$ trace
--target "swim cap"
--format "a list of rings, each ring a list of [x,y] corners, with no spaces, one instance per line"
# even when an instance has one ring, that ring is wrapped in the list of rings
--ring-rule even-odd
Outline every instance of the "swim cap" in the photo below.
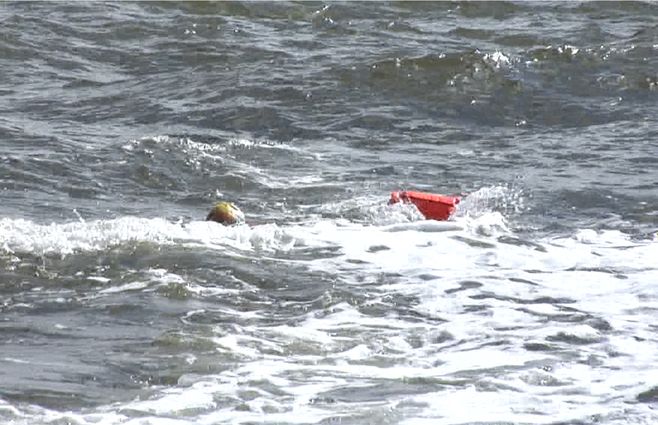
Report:
[[[207,220],[218,222],[222,224],[229,225],[243,223],[245,219],[244,214],[237,206],[230,202],[223,201],[217,203],[211,210],[206,219]]]

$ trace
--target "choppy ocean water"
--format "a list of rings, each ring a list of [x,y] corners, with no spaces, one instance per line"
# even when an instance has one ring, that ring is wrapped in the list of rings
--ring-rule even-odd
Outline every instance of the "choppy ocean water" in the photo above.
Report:
[[[655,424],[658,419],[658,6],[648,2],[560,3],[38,3],[0,3],[0,424],[219,424]],[[412,206],[385,205],[391,191],[401,189],[465,194],[456,215],[448,222],[425,221]],[[234,200],[246,214],[248,225],[225,227],[202,220],[218,199]]]

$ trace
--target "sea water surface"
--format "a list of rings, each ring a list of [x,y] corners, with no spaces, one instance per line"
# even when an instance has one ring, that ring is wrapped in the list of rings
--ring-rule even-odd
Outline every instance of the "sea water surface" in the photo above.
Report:
[[[1,2],[0,7],[0,424],[407,424],[656,424],[658,417],[658,4],[651,2],[357,3]],[[456,215],[447,222],[426,221],[412,205],[386,205],[391,191],[402,189],[464,195]],[[203,220],[214,201],[233,200],[247,215],[246,225],[226,227]]]

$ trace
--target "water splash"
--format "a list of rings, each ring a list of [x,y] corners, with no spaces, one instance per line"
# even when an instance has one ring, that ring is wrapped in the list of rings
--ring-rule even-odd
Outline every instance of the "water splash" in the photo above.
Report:
[[[526,207],[523,189],[509,185],[496,185],[481,188],[476,191],[469,194],[463,198],[457,208],[456,217],[476,217],[488,213],[496,211],[506,216],[523,212]]]

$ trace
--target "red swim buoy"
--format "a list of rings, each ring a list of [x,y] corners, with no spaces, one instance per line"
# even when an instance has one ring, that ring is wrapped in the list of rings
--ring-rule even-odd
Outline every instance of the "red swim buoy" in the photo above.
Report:
[[[438,220],[440,221],[447,220],[456,209],[456,205],[460,202],[461,198],[457,196],[451,196],[412,191],[397,191],[391,193],[389,204],[394,204],[400,202],[413,203],[423,215],[427,219]]]

